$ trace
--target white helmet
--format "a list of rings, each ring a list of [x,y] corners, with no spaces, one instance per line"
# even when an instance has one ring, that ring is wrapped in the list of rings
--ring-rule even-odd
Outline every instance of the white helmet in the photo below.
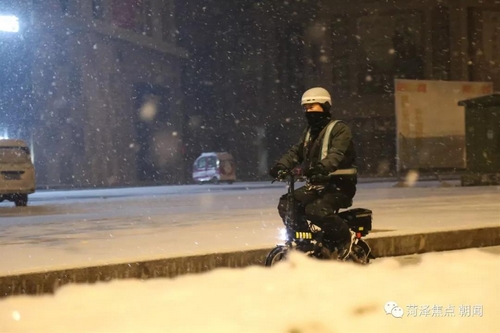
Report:
[[[315,88],[308,89],[303,95],[301,101],[301,105],[307,104],[318,103],[322,105],[326,103],[328,103],[330,107],[332,105],[330,93],[325,89],[320,87],[313,87]]]

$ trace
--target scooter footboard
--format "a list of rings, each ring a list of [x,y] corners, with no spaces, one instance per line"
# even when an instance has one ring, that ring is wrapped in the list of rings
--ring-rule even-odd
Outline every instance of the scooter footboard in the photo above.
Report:
[[[362,208],[353,208],[355,209],[350,209],[339,213],[339,216],[344,219],[351,229],[355,232],[361,234],[361,236],[366,236],[372,229],[372,211],[368,209]]]

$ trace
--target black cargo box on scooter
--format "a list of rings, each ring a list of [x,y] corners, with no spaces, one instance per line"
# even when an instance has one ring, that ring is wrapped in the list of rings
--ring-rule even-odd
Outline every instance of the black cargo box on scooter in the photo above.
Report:
[[[360,208],[354,208],[341,212],[338,214],[341,218],[345,220],[349,226],[354,232],[359,233],[363,236],[366,236],[372,229],[372,211],[368,209]]]

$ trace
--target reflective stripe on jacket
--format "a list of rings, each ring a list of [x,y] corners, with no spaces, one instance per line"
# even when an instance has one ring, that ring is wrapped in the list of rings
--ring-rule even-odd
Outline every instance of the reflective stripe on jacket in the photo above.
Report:
[[[318,134],[317,138],[311,138],[310,127],[306,128],[298,143],[289,149],[278,162],[289,168],[302,164],[306,169],[320,162],[324,165],[327,170],[337,174],[350,175],[354,175],[357,173],[355,163],[356,156],[352,139],[352,134],[349,128],[344,122],[337,120],[333,120]],[[310,142],[311,139],[315,141]]]

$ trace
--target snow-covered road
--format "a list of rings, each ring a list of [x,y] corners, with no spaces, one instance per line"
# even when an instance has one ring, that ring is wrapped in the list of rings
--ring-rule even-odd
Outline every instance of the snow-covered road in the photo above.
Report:
[[[32,195],[29,207],[17,208],[8,203],[0,203],[0,274],[10,274],[49,269],[57,269],[120,262],[128,260],[143,260],[176,256],[271,247],[275,244],[282,224],[277,214],[276,207],[279,196],[286,191],[285,185],[263,182],[212,186],[172,186],[80,191],[42,191]],[[439,187],[437,183],[429,183],[413,188],[394,188],[391,183],[359,184],[354,206],[373,209],[375,232],[394,231],[410,232],[416,230],[470,227],[486,225],[500,225],[500,187]]]

